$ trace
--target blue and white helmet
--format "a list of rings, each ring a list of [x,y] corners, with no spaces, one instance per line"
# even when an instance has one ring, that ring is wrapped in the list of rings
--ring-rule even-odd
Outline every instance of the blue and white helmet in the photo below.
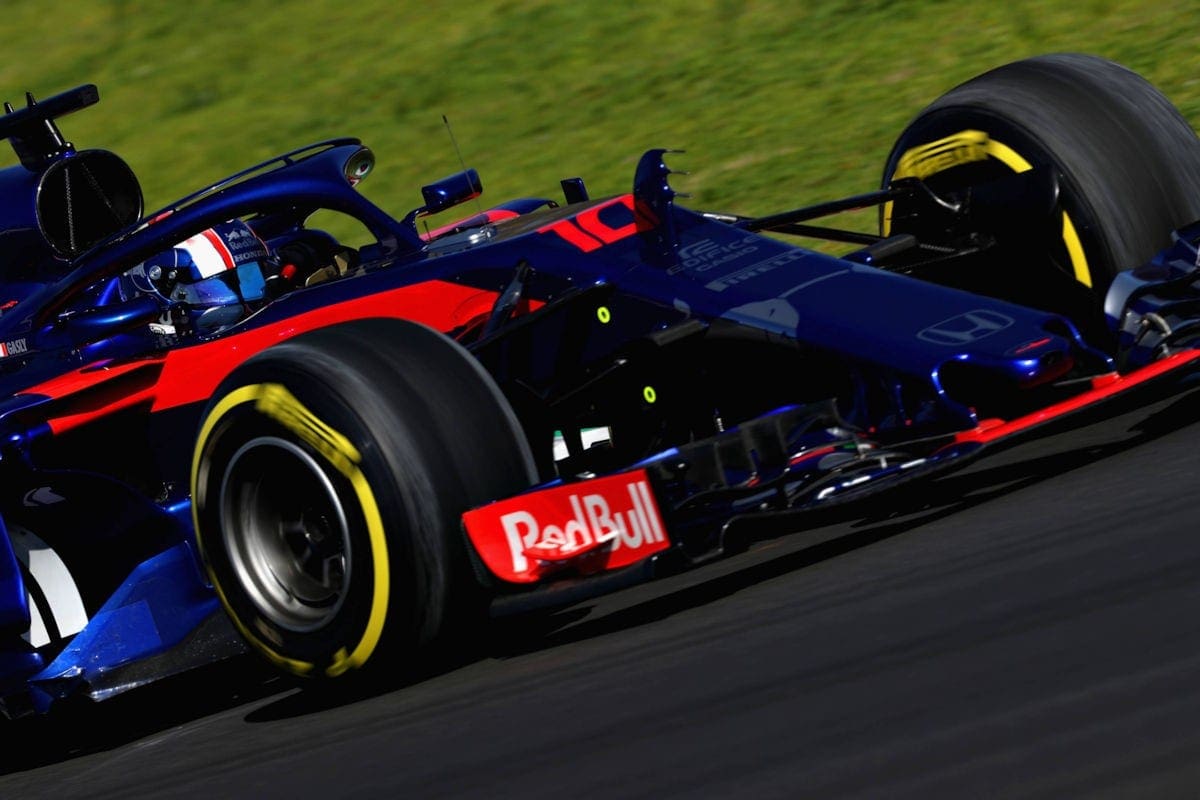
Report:
[[[194,327],[200,332],[211,332],[237,321],[248,313],[252,304],[263,299],[270,255],[268,249],[248,225],[240,220],[231,220],[203,231],[152,257],[125,274],[137,291],[156,293],[173,303],[187,304]]]

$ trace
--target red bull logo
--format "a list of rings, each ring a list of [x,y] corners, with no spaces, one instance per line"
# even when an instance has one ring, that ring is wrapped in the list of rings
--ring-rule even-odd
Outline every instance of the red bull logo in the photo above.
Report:
[[[504,580],[522,583],[533,582],[569,563],[583,573],[623,568],[669,546],[660,514],[644,470],[549,489],[500,502],[469,512],[462,517],[469,537],[489,570]]]

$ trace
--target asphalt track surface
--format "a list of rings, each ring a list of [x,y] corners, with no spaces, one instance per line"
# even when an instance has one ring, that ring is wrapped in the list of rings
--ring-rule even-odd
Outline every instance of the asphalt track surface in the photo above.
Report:
[[[405,683],[367,696],[335,697],[298,692],[246,662],[205,670],[101,704],[2,728],[0,797],[570,797],[1193,797],[1200,793],[1200,420],[1199,390],[1086,427],[1030,442],[857,514],[811,520],[808,532],[784,536],[763,526],[749,551],[709,566],[577,605],[565,611],[500,620],[471,658],[432,665]]]

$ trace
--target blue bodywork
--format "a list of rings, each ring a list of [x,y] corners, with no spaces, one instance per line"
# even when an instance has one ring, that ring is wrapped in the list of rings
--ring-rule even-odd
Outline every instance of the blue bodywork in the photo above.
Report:
[[[777,403],[769,391],[762,407],[715,425],[713,441],[768,440],[767,427],[825,420],[809,432],[784,438],[785,455],[817,447],[863,447],[862,431],[888,442],[928,439],[976,429],[986,415],[1015,414],[1069,395],[1082,380],[1149,363],[1183,342],[1179,332],[1195,317],[1196,230],[1182,231],[1174,249],[1115,283],[1109,311],[1122,342],[1116,357],[1086,342],[1070,319],[889,271],[869,254],[842,258],[792,246],[742,220],[678,207],[661,149],[645,154],[628,195],[591,201],[578,178],[568,184],[565,206],[534,197],[499,205],[434,235],[422,236],[415,220],[479,193],[473,170],[424,188],[424,205],[399,219],[373,205],[353,188],[374,164],[369,152],[352,138],[320,143],[266,162],[144,218],[118,225],[82,248],[54,239],[35,200],[49,167],[80,156],[48,133],[49,145],[19,152],[23,164],[0,171],[0,273],[13,278],[0,285],[0,383],[0,465],[8,486],[0,495],[0,524],[34,533],[67,563],[87,612],[86,626],[31,642],[34,617],[54,604],[32,581],[7,529],[0,529],[0,700],[8,714],[47,709],[55,699],[79,692],[98,698],[243,649],[226,623],[196,556],[187,491],[192,440],[206,396],[191,397],[171,374],[177,358],[210,384],[297,321],[309,326],[327,309],[345,309],[344,316],[389,313],[365,302],[426,285],[451,286],[489,298],[482,314],[458,319],[456,308],[424,310],[476,354],[509,395],[524,423],[621,425],[653,431],[608,467],[665,465],[686,448],[699,460],[694,426],[679,441],[658,432],[685,410],[715,416],[683,370],[671,374],[686,391],[657,391],[643,379],[697,351],[700,364],[716,363],[710,343],[736,365],[748,351],[785,354],[752,370],[796,403]],[[188,333],[186,314],[168,295],[125,296],[120,275],[163,249],[226,219],[245,218],[273,251],[330,238],[303,225],[320,208],[358,219],[374,238],[322,279],[285,285],[211,335]],[[660,482],[680,531],[705,530],[764,503],[761,465],[746,469],[742,486],[727,462],[718,481],[733,490],[726,496],[685,480]],[[947,463],[975,448],[970,442],[874,468],[874,480]],[[775,465],[774,479],[792,499],[804,493],[804,476],[828,473],[816,456]],[[542,476],[548,484],[591,470],[549,465]],[[836,411],[813,411],[833,373]],[[21,126],[52,126],[52,115],[30,108]],[[576,336],[579,318],[598,316],[602,324]],[[1147,335],[1143,320],[1162,317],[1161,335]],[[838,486],[828,485],[804,502],[827,498]]]

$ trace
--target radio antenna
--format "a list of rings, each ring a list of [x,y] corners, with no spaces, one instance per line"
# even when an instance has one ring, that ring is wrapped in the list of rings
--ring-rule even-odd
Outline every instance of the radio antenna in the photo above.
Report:
[[[461,167],[464,172],[468,169],[460,148],[447,117],[444,113],[442,119]],[[483,213],[482,205],[477,195],[475,199],[477,210],[479,214]]]

